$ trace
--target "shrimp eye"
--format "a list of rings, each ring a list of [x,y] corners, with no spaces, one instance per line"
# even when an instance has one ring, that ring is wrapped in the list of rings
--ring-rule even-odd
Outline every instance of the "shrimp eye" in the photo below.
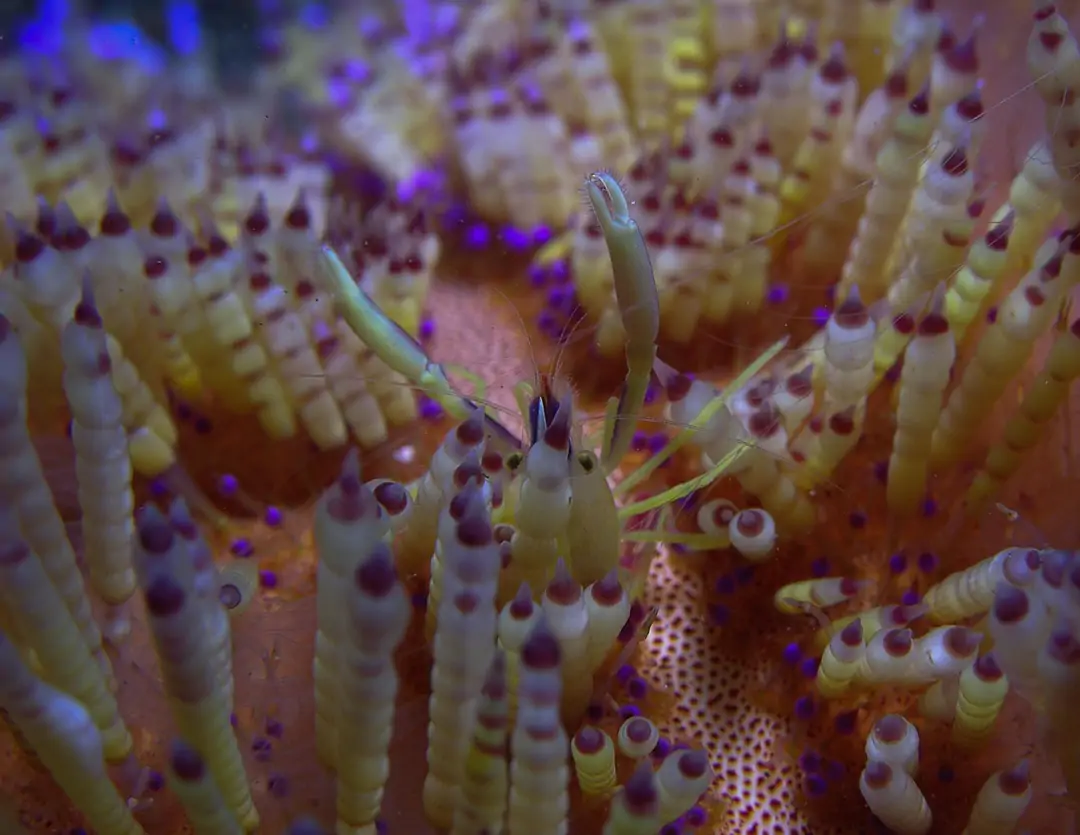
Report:
[[[587,474],[593,472],[598,464],[598,460],[592,452],[586,451],[578,454],[577,458],[578,462],[582,469]]]

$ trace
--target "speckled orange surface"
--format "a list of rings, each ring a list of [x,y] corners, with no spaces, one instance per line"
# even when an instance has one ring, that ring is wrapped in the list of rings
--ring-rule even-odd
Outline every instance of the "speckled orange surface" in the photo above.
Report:
[[[887,389],[874,396],[866,439],[815,497],[823,521],[807,540],[785,545],[768,564],[749,575],[732,554],[665,555],[652,570],[649,596],[660,612],[638,664],[657,690],[651,698],[669,738],[709,748],[718,774],[714,813],[705,831],[749,835],[875,831],[856,788],[864,730],[885,707],[908,706],[909,696],[886,692],[821,708],[809,722],[791,722],[794,700],[810,692],[809,681],[779,659],[785,643],[809,640],[815,624],[774,614],[770,596],[783,583],[809,576],[815,561],[827,558],[831,573],[852,573],[874,581],[859,606],[895,600],[902,592],[987,556],[1012,541],[1027,543],[1040,535],[1059,547],[1080,547],[1075,511],[1079,461],[1068,457],[1067,424],[1061,423],[1001,499],[1023,515],[1023,524],[1011,525],[994,509],[974,519],[953,514],[977,449],[963,466],[934,480],[938,514],[892,531],[885,521],[883,488],[875,477],[872,464],[888,456],[890,412]],[[283,591],[259,597],[235,623],[238,731],[243,742],[265,833],[279,833],[292,816],[308,812],[331,824],[333,779],[315,762],[310,675],[314,616],[307,505],[333,475],[339,456],[314,454],[303,441],[270,449],[253,426],[207,411],[214,428],[205,436],[186,427],[182,454],[192,474],[208,489],[223,471],[237,475],[252,501],[289,507],[285,526],[272,532],[239,518],[230,533],[250,535],[262,566],[281,571]],[[431,295],[430,308],[438,324],[431,351],[439,360],[466,365],[488,381],[493,402],[512,409],[511,386],[551,360],[552,348],[528,326],[540,302],[521,277],[521,264],[495,251],[474,259],[456,260]],[[1007,184],[1039,124],[1015,57],[1022,54],[1026,3],[1004,2],[984,8],[991,135],[979,168],[988,186]],[[1011,701],[992,745],[974,756],[952,751],[939,730],[920,724],[924,741],[921,785],[936,815],[935,833],[959,835],[975,791],[990,771],[1038,746],[1033,718]],[[384,809],[391,833],[429,834],[419,802],[424,766],[428,654],[414,628],[399,655],[404,679],[392,752],[393,764]],[[793,284],[792,301],[717,337],[698,360],[719,378],[784,332],[800,338],[811,332],[810,311],[824,301],[824,288],[800,281],[795,258],[781,277]],[[161,770],[168,722],[146,634],[139,628],[115,658],[122,705],[144,763]],[[76,824],[49,781],[22,762],[6,737],[0,737],[0,786],[14,797],[30,833],[63,833]],[[408,429],[365,460],[366,474],[412,478],[443,431],[440,425]],[[1027,821],[1031,832],[1063,833],[1061,788],[1051,767],[1036,759],[1037,799]],[[167,790],[149,793],[138,817],[151,835],[189,832]],[[806,750],[820,755],[830,788],[823,797],[808,801],[795,761]],[[894,578],[884,567],[891,552],[937,553],[941,566],[929,577],[912,571]],[[586,389],[605,388],[588,356],[573,351],[565,367]],[[44,437],[56,486],[71,492],[62,443]],[[284,727],[267,761],[255,760],[250,743],[265,734],[268,717]],[[597,811],[577,805],[573,822],[576,835],[599,832]],[[859,732],[845,737],[834,732],[835,713],[855,710]],[[952,4],[958,29],[971,19],[970,4]],[[681,460],[666,472],[670,479],[690,464]]]

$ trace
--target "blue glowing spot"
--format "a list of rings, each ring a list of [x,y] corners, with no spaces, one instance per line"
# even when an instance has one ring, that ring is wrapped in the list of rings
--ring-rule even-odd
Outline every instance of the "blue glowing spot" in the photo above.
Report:
[[[167,5],[165,14],[169,43],[177,54],[181,56],[189,56],[199,51],[202,44],[201,25],[198,7],[192,0],[171,0]]]
[[[37,16],[25,23],[18,35],[19,45],[24,51],[47,55],[56,55],[61,51],[64,41],[66,25],[70,16],[70,5],[68,0],[42,0],[38,4]]]
[[[299,18],[302,25],[311,29],[321,29],[327,26],[329,22],[329,14],[325,4],[312,2],[304,6],[301,11]]]
[[[157,131],[164,130],[168,125],[168,118],[164,111],[159,109],[154,109],[147,115],[147,127],[152,131]]]
[[[124,61],[133,62],[143,73],[157,75],[164,69],[166,62],[164,53],[150,41],[136,24],[130,21],[116,21],[95,25],[90,29],[87,40],[87,44],[91,53],[98,59],[105,62]]]
[[[70,16],[71,10],[71,4],[66,0],[39,0],[38,7],[38,19],[45,22],[61,25],[67,22]]]
[[[61,50],[63,39],[62,32],[48,21],[38,20],[31,20],[25,24],[19,33],[18,38],[19,45],[22,51],[44,55],[55,55]]]

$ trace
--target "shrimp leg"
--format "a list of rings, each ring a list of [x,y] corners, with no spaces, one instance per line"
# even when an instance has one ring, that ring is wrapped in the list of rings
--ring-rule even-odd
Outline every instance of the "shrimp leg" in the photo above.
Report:
[[[355,282],[335,251],[329,245],[323,245],[322,252],[326,276],[334,292],[338,308],[344,320],[362,341],[371,348],[388,367],[407,378],[441,406],[456,420],[466,420],[477,406],[454,391],[443,367],[429,358],[419,344],[391,320]]]
[[[609,472],[615,469],[629,448],[636,420],[643,406],[656,356],[656,344],[659,328],[659,302],[651,263],[641,231],[630,215],[626,197],[616,180],[604,171],[590,176],[586,184],[587,194],[607,243],[613,271],[615,292],[626,336],[627,373],[618,402],[613,428],[606,435],[602,458],[604,469]]]

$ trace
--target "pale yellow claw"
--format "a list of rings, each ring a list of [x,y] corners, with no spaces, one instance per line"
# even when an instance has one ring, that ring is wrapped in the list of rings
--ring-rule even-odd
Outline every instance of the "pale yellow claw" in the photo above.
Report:
[[[616,180],[604,171],[590,176],[586,183],[587,193],[608,247],[613,272],[615,293],[626,335],[626,356],[628,370],[610,434],[606,438],[602,458],[605,470],[610,471],[616,467],[629,448],[634,423],[643,405],[656,355],[656,342],[659,331],[659,303],[652,266],[643,236],[630,214],[626,197]]]

